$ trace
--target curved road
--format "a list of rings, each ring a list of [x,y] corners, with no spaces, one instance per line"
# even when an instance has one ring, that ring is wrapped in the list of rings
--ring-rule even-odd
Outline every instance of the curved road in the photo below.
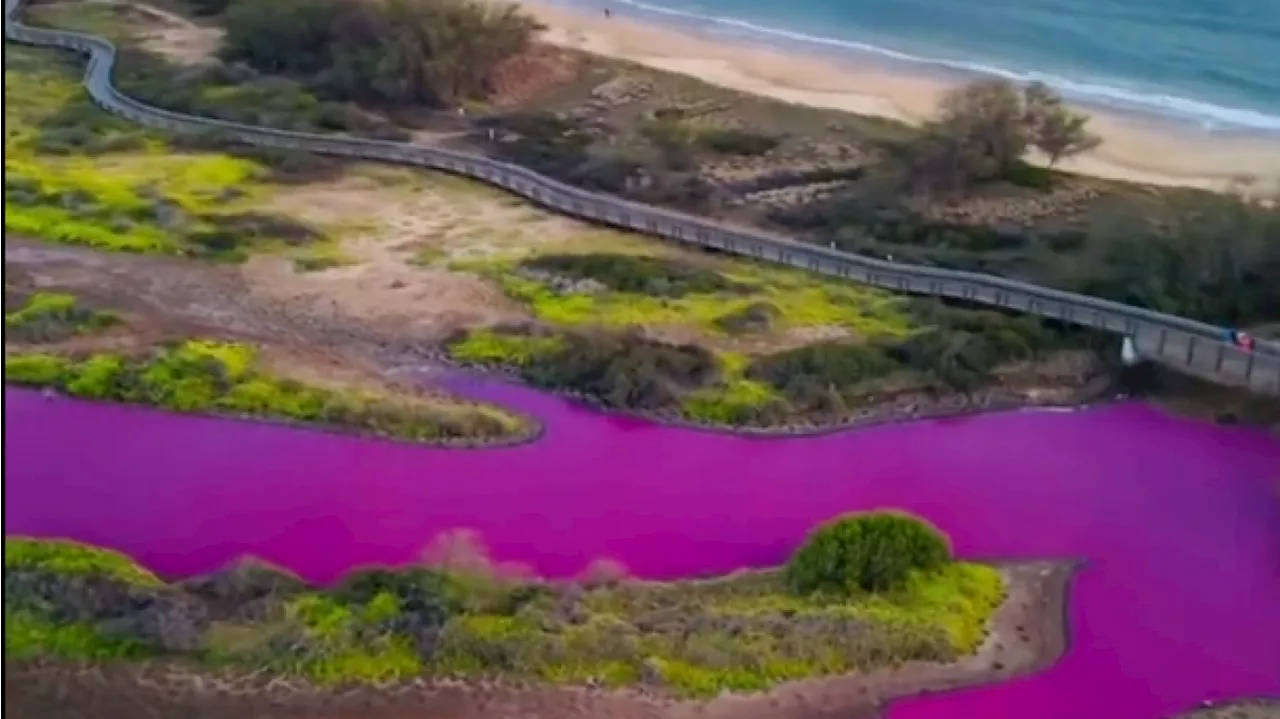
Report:
[[[17,18],[24,0],[5,0],[5,35],[8,40],[31,45],[72,49],[90,57],[83,82],[94,102],[108,112],[141,124],[179,132],[212,133],[249,144],[419,166],[460,174],[498,186],[552,210],[587,220],[836,276],[897,291],[962,299],[1111,331],[1132,338],[1140,355],[1221,384],[1244,387],[1263,394],[1280,396],[1280,348],[1262,343],[1251,353],[1225,341],[1220,327],[1085,295],[1066,292],[996,276],[889,262],[815,246],[752,228],[745,228],[574,188],[518,166],[472,154],[403,143],[286,131],[181,114],[150,106],[121,93],[111,82],[117,52],[109,40],[76,32],[28,27]]]

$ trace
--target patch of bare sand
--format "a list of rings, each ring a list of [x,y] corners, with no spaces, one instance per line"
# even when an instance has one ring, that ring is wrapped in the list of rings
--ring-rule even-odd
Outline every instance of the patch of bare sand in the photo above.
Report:
[[[136,41],[142,49],[155,53],[180,65],[197,65],[216,62],[216,54],[222,42],[223,31],[220,27],[200,25],[182,16],[159,7],[143,3],[108,0],[85,0],[86,4],[110,6],[125,17]],[[78,3],[49,3],[49,5],[74,5]]]
[[[222,41],[222,33],[220,29],[193,25],[170,25],[139,33],[138,40],[140,47],[181,65],[197,65],[215,62],[215,58]]]
[[[3,239],[6,285],[14,284],[26,290],[52,289],[69,291],[86,300],[117,311],[164,317],[194,333],[216,330],[245,338],[287,340],[299,339],[298,323],[272,314],[251,302],[236,267],[158,256],[100,253],[88,248],[60,245],[7,236]]]
[[[724,696],[705,702],[675,701],[640,692],[441,680],[341,690],[319,690],[304,683],[261,675],[228,675],[175,665],[118,665],[105,667],[6,662],[3,692],[6,716],[18,719],[133,719],[138,716],[255,719],[666,719],[863,719],[879,715],[889,699],[1004,680],[1044,669],[1060,657],[1066,646],[1065,603],[1071,567],[1064,563],[1028,562],[1005,566],[1011,593],[993,620],[991,635],[976,655],[950,665],[914,663],[893,670],[787,684],[765,694]]]
[[[471,274],[451,271],[444,265],[450,257],[485,256],[516,246],[528,246],[562,237],[565,229],[557,218],[537,217],[540,213],[483,192],[469,192],[432,181],[415,180],[401,186],[376,177],[355,174],[331,183],[288,188],[278,194],[270,209],[321,227],[332,227],[339,236],[338,247],[350,264],[312,272],[298,272],[289,256],[258,255],[245,264],[241,273],[253,296],[272,305],[307,305],[320,314],[329,313],[425,336],[440,336],[456,329],[529,319],[527,312],[490,281]]]

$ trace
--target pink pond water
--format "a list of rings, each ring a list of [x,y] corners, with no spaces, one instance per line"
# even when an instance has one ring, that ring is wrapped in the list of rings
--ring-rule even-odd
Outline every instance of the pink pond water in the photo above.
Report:
[[[466,391],[523,409],[547,421],[548,433],[538,443],[499,451],[441,451],[257,424],[173,416],[141,409],[45,399],[33,392],[5,389],[4,532],[68,537],[122,549],[165,574],[184,575],[210,570],[243,553],[254,553],[322,582],[357,564],[410,562],[440,530],[466,526],[480,531],[498,559],[526,562],[545,575],[573,575],[598,556],[618,557],[640,576],[673,577],[778,563],[814,523],[846,510],[891,506],[919,512],[950,532],[959,553],[968,557],[1087,557],[1071,595],[1072,649],[1047,672],[1010,683],[896,703],[892,719],[1159,719],[1205,701],[1280,693],[1280,441],[1258,434],[1177,420],[1136,404],[1076,412],[1014,413],[894,426],[808,439],[752,440],[661,427],[591,412],[550,397],[506,386],[470,383]]]

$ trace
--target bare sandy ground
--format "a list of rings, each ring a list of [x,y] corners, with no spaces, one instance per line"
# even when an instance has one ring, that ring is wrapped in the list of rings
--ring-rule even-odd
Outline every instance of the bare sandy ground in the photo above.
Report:
[[[831,59],[784,52],[760,45],[701,37],[662,26],[619,17],[605,18],[603,12],[571,9],[535,0],[522,0],[518,3],[549,27],[544,39],[558,45],[696,77],[713,84],[799,104],[842,110],[858,114],[887,117],[915,123],[927,118],[951,83],[939,78],[905,73],[867,62]],[[1280,191],[1280,140],[1214,136],[1162,123],[1089,110],[1093,129],[1106,139],[1097,151],[1062,164],[1064,169],[1097,176],[1153,184],[1225,189],[1248,177],[1257,178],[1255,188],[1261,191]]]

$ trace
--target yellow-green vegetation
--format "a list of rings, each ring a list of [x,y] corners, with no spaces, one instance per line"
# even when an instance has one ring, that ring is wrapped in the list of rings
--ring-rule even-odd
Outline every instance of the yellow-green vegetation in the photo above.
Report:
[[[927,525],[904,528],[907,517],[873,514],[842,518],[834,526],[867,526],[866,531],[842,532],[840,571],[856,571],[869,558],[880,564],[897,558],[906,572],[874,592],[837,577],[839,592],[798,588],[793,573],[813,547],[802,548],[785,570],[750,571],[704,580],[653,582],[628,580],[621,571],[591,573],[579,583],[505,579],[492,568],[482,547],[462,545],[463,562],[425,567],[357,570],[332,587],[316,588],[268,565],[246,562],[210,576],[177,584],[136,588],[132,599],[113,590],[133,574],[85,573],[86,557],[112,556],[112,568],[121,563],[114,554],[72,553],[62,542],[38,556],[39,540],[19,540],[22,552],[6,552],[6,657],[46,654],[84,658],[106,658],[162,654],[302,676],[322,684],[400,681],[424,675],[531,679],[556,683],[640,684],[674,696],[709,697],[724,691],[755,691],[798,678],[882,669],[913,660],[946,662],[976,650],[986,635],[988,621],[1006,594],[1001,573],[988,566],[956,562],[929,552],[929,562],[896,539],[933,536]],[[198,604],[217,600],[223,617],[236,602],[253,602],[256,610],[213,622]],[[164,603],[137,602],[138,592],[164,594]],[[104,649],[102,631],[107,619],[115,629]],[[70,579],[88,575],[108,584],[92,585]],[[19,630],[10,643],[10,616]],[[145,621],[131,621],[141,612],[151,612]]]
[[[731,260],[680,250],[617,233],[593,245],[576,243],[453,263],[454,269],[477,272],[498,282],[510,296],[525,302],[539,322],[538,328],[494,328],[479,330],[448,344],[455,359],[511,367],[534,386],[570,391],[614,408],[652,412],[718,426],[772,427],[844,421],[883,394],[884,386],[939,392],[970,391],[992,382],[995,369],[1003,363],[1028,360],[1071,345],[1071,339],[1031,318],[949,307],[935,300],[897,296],[848,282],[742,260]],[[661,336],[688,337],[686,345],[663,342]]]
[[[806,677],[864,671],[912,660],[948,661],[974,650],[985,636],[987,619],[1004,598],[1000,573],[981,565],[953,564],[932,572],[913,574],[909,581],[889,592],[852,597],[800,596],[791,591],[779,572],[755,572],[715,580],[669,583],[628,582],[585,590],[574,599],[556,591],[537,595],[513,613],[468,614],[450,619],[444,626],[434,667],[448,673],[491,675],[508,673],[559,682],[580,682],[597,679],[613,685],[647,682],[686,696],[712,696],[726,689],[733,691],[761,690],[783,681]]]
[[[779,405],[783,400],[781,393],[773,386],[766,382],[747,378],[745,374],[752,360],[744,354],[724,352],[719,355],[720,377],[715,385],[694,390],[682,399],[680,407],[682,415],[691,420],[706,424],[728,426],[742,425],[751,421],[765,408]]]
[[[251,249],[265,249],[316,242],[321,233],[297,222],[256,211],[271,192],[268,167],[260,162],[216,152],[181,149],[159,134],[108,116],[92,105],[80,85],[80,67],[67,56],[50,51],[23,48],[10,44],[5,46],[5,230],[49,240],[107,250],[240,259]]]
[[[120,659],[143,656],[145,652],[141,645],[128,639],[120,639],[106,635],[91,624],[81,623],[59,623],[29,611],[11,611],[6,607],[4,614],[4,654],[6,659],[49,657],[73,660],[101,660]]]
[[[5,382],[53,388],[77,397],[153,405],[181,412],[221,413],[293,421],[344,428],[415,441],[498,440],[522,431],[521,421],[494,408],[359,391],[334,391],[275,377],[259,370],[257,348],[246,344],[191,340],[157,349],[146,357],[100,354],[79,358],[43,353],[15,353],[5,357]]]
[[[623,409],[661,409],[700,423],[723,425],[765,425],[790,422],[806,412],[790,410],[784,390],[751,370],[761,356],[733,349],[739,342],[764,352],[774,341],[802,331],[842,338],[845,346],[899,343],[926,329],[909,300],[856,284],[746,261],[711,258],[618,234],[595,243],[574,244],[533,253],[496,255],[485,259],[453,261],[453,269],[479,273],[499,283],[510,296],[525,303],[550,332],[535,337],[523,331],[479,330],[451,344],[450,350],[455,359],[520,368],[525,379],[537,385],[581,392]],[[599,356],[601,364],[572,373],[553,370],[568,358],[581,366],[585,341],[566,341],[562,334],[596,339],[608,334],[626,334],[636,328],[691,331],[713,366],[698,382],[665,371],[670,363],[641,361],[629,356],[605,356],[597,347],[584,355]],[[660,350],[652,340],[616,338],[607,341],[626,354],[646,346],[659,355],[699,354],[691,347]],[[628,386],[617,391],[584,388],[583,382],[603,375],[615,377]],[[878,379],[887,372],[876,369],[863,379]],[[650,383],[645,374],[666,374]],[[648,389],[662,385],[656,400]],[[704,370],[700,359],[691,366]],[[892,371],[894,362],[882,363]]]
[[[538,319],[560,326],[652,327],[671,326],[694,327],[711,338],[819,327],[836,328],[859,337],[903,337],[913,329],[906,300],[878,290],[794,270],[743,261],[715,261],[688,253],[669,250],[651,242],[648,249],[628,243],[619,251],[505,256],[454,262],[453,269],[477,272],[497,280],[509,295],[528,304]],[[754,324],[733,321],[754,309],[765,316]]]
[[[48,572],[68,576],[96,577],[109,579],[135,586],[158,586],[162,583],[154,574],[139,565],[126,555],[112,550],[59,539],[39,539],[5,536],[4,541],[4,570]]]
[[[132,638],[110,635],[93,623],[79,618],[56,620],[48,611],[47,604],[40,597],[49,587],[38,588],[26,580],[31,577],[56,577],[58,581],[78,583],[104,581],[142,591],[159,589],[165,586],[160,579],[125,555],[114,551],[59,539],[39,539],[5,536],[4,541],[4,570],[11,583],[6,587],[4,607],[4,653],[6,659],[46,656],[77,660],[101,660],[137,657],[145,654],[143,646]]]
[[[522,334],[504,333],[491,330],[478,330],[467,334],[451,346],[451,355],[456,359],[464,362],[488,364],[492,363],[505,364],[522,367],[530,365],[563,349],[565,345],[561,338],[553,336],[538,336]]]
[[[120,318],[114,313],[83,308],[74,296],[60,293],[36,292],[28,297],[20,309],[5,312],[5,331],[7,340],[29,342],[48,342],[57,341],[78,334],[87,333],[120,323]]]

